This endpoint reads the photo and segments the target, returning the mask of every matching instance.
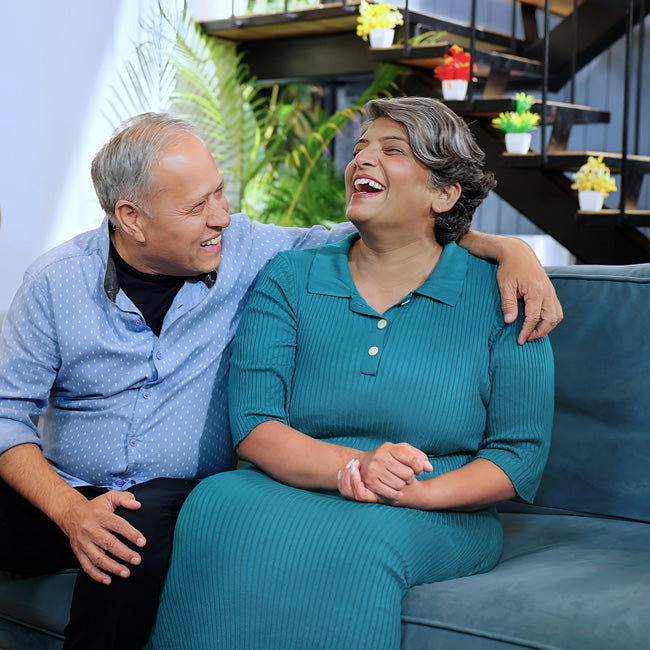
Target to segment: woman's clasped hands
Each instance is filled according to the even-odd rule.
[[[358,456],[349,461],[338,473],[337,486],[342,496],[347,499],[365,502],[398,505],[408,487],[416,485],[416,477],[424,472],[431,472],[433,468],[426,454],[408,443],[395,444],[387,442],[375,449],[367,452],[359,452]]]

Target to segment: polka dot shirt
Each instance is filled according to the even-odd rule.
[[[189,278],[176,296],[165,317],[159,338],[151,332],[139,311],[122,290],[107,296],[108,224],[70,240],[39,258],[28,270],[7,315],[0,340],[0,453],[22,443],[38,443],[55,470],[73,486],[90,484],[120,490],[157,477],[200,478],[235,466],[235,457],[228,424],[227,395],[229,347],[253,284],[270,258],[281,249],[311,247],[338,240],[350,232],[349,224],[338,225],[331,232],[318,226],[308,230],[251,222],[245,214],[235,214],[223,238],[222,260],[215,284]],[[34,416],[43,416],[36,429]]]

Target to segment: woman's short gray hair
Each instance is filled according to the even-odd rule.
[[[496,183],[493,173],[482,170],[485,154],[478,146],[466,123],[443,103],[433,98],[421,97],[400,97],[371,100],[365,104],[366,119],[361,126],[362,135],[378,117],[388,117],[403,125],[407,131],[411,148],[416,158],[429,169],[429,184],[436,189],[442,189],[455,183],[460,183],[461,194],[457,202],[448,212],[436,215],[434,231],[438,242],[443,245],[458,240],[468,232],[474,212]]]
[[[110,139],[95,156],[91,166],[91,176],[100,205],[111,222],[115,224],[115,208],[118,200],[127,200],[135,204],[150,216],[150,201],[161,188],[156,187],[151,175],[152,166],[161,156],[165,150],[182,140],[188,133],[200,138],[198,131],[193,123],[166,113],[156,113],[150,112],[138,115],[127,120],[118,127]]]

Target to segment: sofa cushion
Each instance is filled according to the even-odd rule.
[[[18,622],[30,628],[62,639],[64,629],[68,621],[73,588],[78,571],[72,569],[41,576],[22,576],[12,573],[0,571],[0,618],[12,622]]]
[[[650,327],[650,264],[614,267],[602,266],[552,268],[548,270],[565,310],[565,319],[550,335],[556,366],[556,397],[552,444],[549,459],[535,503],[547,507],[630,518],[650,522],[650,356],[648,352]]]
[[[582,516],[553,515],[504,514],[505,546],[500,564],[489,573],[412,588],[406,596],[403,605],[403,646],[413,650],[436,647],[464,650],[518,647],[561,650],[611,650],[616,647],[631,650],[647,650],[650,637],[650,617],[647,612],[650,599],[650,526],[644,523]]]

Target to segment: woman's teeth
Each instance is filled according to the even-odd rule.
[[[378,191],[382,191],[385,190],[385,186],[378,182],[368,178],[359,178],[354,181],[354,186],[357,191],[364,192],[368,191],[368,187]]]

